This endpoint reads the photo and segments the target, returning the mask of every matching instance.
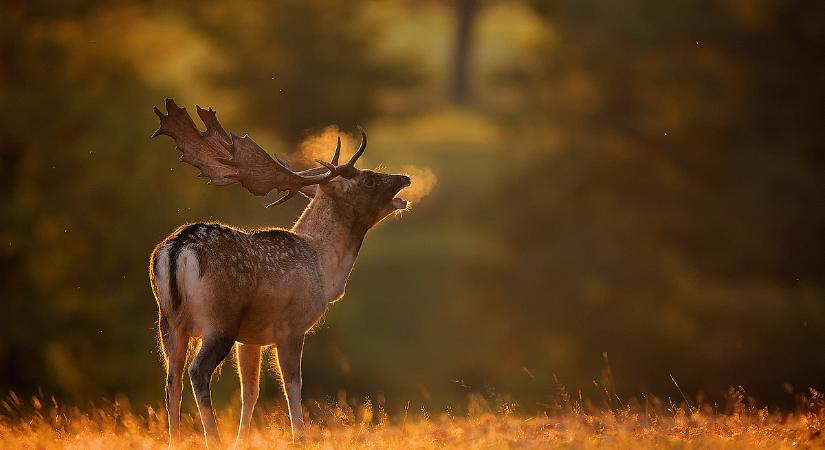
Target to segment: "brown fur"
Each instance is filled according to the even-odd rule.
[[[367,231],[398,208],[392,198],[411,181],[408,177],[353,169],[352,178],[339,177],[330,182],[301,192],[315,196],[291,230],[273,229],[249,232],[219,224],[192,224],[181,227],[157,245],[150,259],[150,280],[160,310],[159,329],[167,371],[167,400],[171,441],[177,437],[179,426],[180,390],[188,345],[191,338],[199,338],[203,343],[188,368],[207,440],[219,440],[209,392],[209,379],[237,341],[238,372],[242,382],[242,411],[238,439],[242,438],[248,428],[258,391],[261,351],[264,346],[275,345],[294,434],[299,436],[304,425],[300,400],[300,363],[305,333],[321,318],[329,304],[343,297],[346,283]]]

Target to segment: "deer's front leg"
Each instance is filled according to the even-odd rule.
[[[293,441],[302,439],[304,424],[301,403],[301,389],[302,385],[301,376],[301,363],[302,351],[304,340],[304,334],[297,336],[290,336],[277,342],[277,354],[279,367],[283,382],[283,387],[287,400],[289,409],[292,431]]]
[[[241,383],[242,409],[238,433],[236,441],[236,447],[242,443],[248,434],[253,411],[259,395],[260,375],[261,359],[262,347],[258,345],[253,345],[238,343],[236,349],[239,376]]]

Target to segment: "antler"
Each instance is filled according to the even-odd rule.
[[[367,137],[364,129],[358,126],[362,138],[359,147],[347,163],[340,165],[337,164],[341,142],[339,136],[337,143],[336,151],[331,163],[320,160],[315,160],[336,176],[341,176],[345,178],[352,178],[357,173],[357,169],[355,167],[355,163],[365,151],[367,143]],[[312,169],[310,170],[318,170],[322,168]]]
[[[206,127],[206,131],[200,132],[196,127],[192,119],[183,107],[178,107],[173,99],[166,99],[167,114],[163,114],[156,106],[154,111],[160,120],[160,126],[152,136],[165,135],[170,136],[175,142],[177,147],[182,153],[181,160],[194,166],[202,172],[198,175],[208,177],[211,184],[224,185],[239,183],[255,195],[265,195],[274,189],[280,191],[287,191],[285,195],[266,207],[271,207],[287,201],[305,186],[327,182],[340,175],[344,176],[353,174],[349,167],[354,168],[354,163],[363,151],[363,147],[345,165],[337,166],[340,153],[340,137],[334,155],[330,163],[319,161],[323,167],[297,172],[292,171],[284,161],[279,158],[274,159],[247,135],[240,137],[226,132],[217,120],[215,111],[211,109],[205,110],[197,106],[196,111]],[[366,145],[365,136],[362,129],[362,147]]]
[[[367,139],[365,131],[359,126],[357,127],[361,133],[362,139],[359,147],[347,163],[338,166],[338,161],[340,154],[341,143],[340,136],[338,137],[334,155],[330,163],[319,159],[315,160],[324,167],[314,168],[296,173],[303,176],[315,176],[329,172],[327,181],[339,176],[346,178],[352,178],[358,173],[355,167],[355,163],[364,152],[367,144]],[[292,191],[277,201],[267,205],[267,208],[274,206],[283,202],[295,195],[295,191]],[[279,159],[277,160],[286,166],[286,163]],[[322,180],[319,184],[326,182]]]

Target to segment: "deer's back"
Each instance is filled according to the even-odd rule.
[[[316,254],[304,239],[287,230],[275,229],[247,231],[216,223],[195,223],[182,226],[157,245],[152,257],[153,286],[162,310],[167,314],[179,314],[183,309],[196,323],[199,310],[210,310],[209,317],[221,317],[231,322],[228,327],[241,327],[243,322],[250,322],[253,334],[258,327],[255,323],[256,317],[267,317],[270,324],[274,315],[289,320],[291,316],[302,317],[307,316],[307,310],[316,310],[319,283]],[[164,299],[158,292],[167,292],[169,299]],[[192,323],[193,328],[202,328],[202,324]],[[168,287],[158,285],[168,282]],[[213,314],[217,308],[221,314]]]

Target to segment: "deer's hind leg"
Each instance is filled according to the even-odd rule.
[[[255,405],[258,399],[260,387],[260,375],[262,347],[258,345],[253,345],[238,343],[236,349],[239,376],[241,383],[242,409],[236,443],[236,447],[247,437],[249,430],[252,416]]]
[[[207,446],[212,442],[220,444],[220,438],[218,432],[216,420],[212,405],[210,387],[212,375],[217,367],[229,353],[234,343],[234,338],[217,335],[205,335],[202,339],[201,347],[190,365],[188,370],[194,394],[206,437]]]
[[[165,399],[168,417],[170,445],[178,440],[180,431],[180,417],[183,375],[189,338],[180,328],[176,329],[171,327],[166,317],[160,312],[158,321],[160,336],[160,341],[167,370],[166,385],[166,395]]]

